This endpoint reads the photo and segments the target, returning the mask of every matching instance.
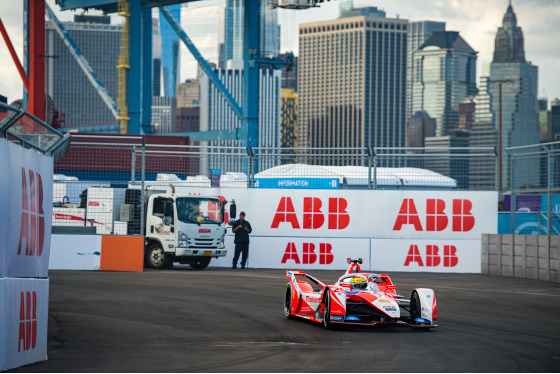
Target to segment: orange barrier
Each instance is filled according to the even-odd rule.
[[[143,272],[144,236],[102,236],[101,250],[100,269],[102,271],[130,271]]]

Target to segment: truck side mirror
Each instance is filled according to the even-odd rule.
[[[170,216],[165,216],[163,219],[163,224],[167,226],[168,226],[172,225],[173,221],[172,217]]]
[[[235,219],[236,215],[236,205],[234,199],[230,205],[230,217],[231,219]]]

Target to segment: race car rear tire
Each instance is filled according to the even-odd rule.
[[[209,264],[211,259],[211,257],[200,257],[191,261],[189,264],[193,269],[198,270],[202,270],[206,268]]]
[[[410,303],[410,313],[411,323],[414,324],[418,324],[416,320],[417,318],[421,318],[421,305],[419,296],[417,292],[413,291],[411,296]]]
[[[291,313],[291,286],[288,284],[285,295],[284,302],[284,313],[286,318],[290,319],[294,318],[293,317]]]
[[[330,292],[328,289],[325,293],[324,302],[323,300],[324,305],[323,326],[328,329],[331,329],[333,325],[330,320],[330,313],[331,307],[330,305],[331,301],[331,297]]]

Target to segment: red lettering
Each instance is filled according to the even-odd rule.
[[[298,254],[294,243],[288,243],[284,254],[281,263],[283,264],[287,262],[289,260],[294,260],[296,264],[300,264],[300,262]]]
[[[18,353],[22,350],[26,351],[30,349],[34,349],[36,347],[37,335],[37,296],[36,292],[31,292],[21,292],[20,297],[20,321],[19,326],[18,349]]]
[[[402,226],[410,224],[413,225],[416,231],[423,231],[421,223],[413,199],[404,199],[392,231],[397,231],[401,230]]]
[[[306,197],[304,200],[303,229],[318,229],[323,225],[324,221],[324,216],[321,211],[322,203],[319,198]]]
[[[328,219],[328,228],[337,230],[345,229],[349,224],[350,220],[350,216],[346,210],[348,204],[346,199],[340,198],[329,198]]]
[[[440,199],[427,199],[426,225],[426,231],[443,231],[447,227],[448,223],[448,218],[444,211],[445,207],[445,202]]]
[[[472,206],[471,201],[464,199],[454,199],[453,202],[453,215],[452,219],[453,223],[453,231],[464,232],[469,231],[473,228],[475,223],[475,219],[471,212]]]
[[[441,261],[441,259],[438,253],[439,253],[439,248],[435,245],[427,245],[426,248],[426,266],[429,267],[435,267],[439,265]]]
[[[457,266],[458,262],[458,258],[456,254],[457,250],[455,246],[449,245],[445,245],[444,248],[444,267],[453,267]]]
[[[27,255],[29,250],[28,251],[29,245],[29,220],[28,213],[23,211],[22,212],[21,217],[20,236],[19,241],[18,250],[17,254],[20,255],[21,253],[22,248],[26,249],[25,250],[25,255]]]
[[[43,190],[42,179],[39,173],[35,173],[29,169],[29,197],[28,194],[28,186],[25,169],[22,166],[22,209],[20,227],[20,236],[18,246],[18,255],[22,254],[22,249],[25,249],[25,256],[41,256],[43,251],[45,228],[45,221],[43,207]]]
[[[292,201],[290,197],[282,197],[279,204],[275,215],[273,221],[271,228],[278,228],[281,222],[290,222],[292,226],[295,230],[300,228]]]
[[[303,246],[303,264],[311,264],[315,263],[317,259],[317,255],[315,253],[315,245],[312,243],[304,243]]]
[[[411,245],[408,252],[405,262],[404,266],[408,266],[412,262],[416,262],[419,266],[424,267],[423,263],[422,258],[419,252],[418,246],[416,245]]]
[[[327,265],[332,263],[334,259],[334,255],[332,253],[332,245],[328,243],[321,243],[320,246],[320,264]]]

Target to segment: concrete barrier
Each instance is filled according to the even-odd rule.
[[[542,280],[556,282],[560,282],[560,236],[554,236],[537,235],[487,234],[482,234],[482,242],[481,269],[483,274],[524,278]]]

